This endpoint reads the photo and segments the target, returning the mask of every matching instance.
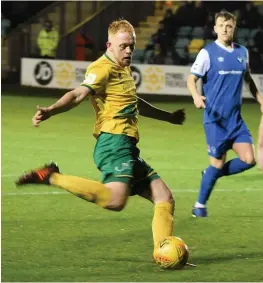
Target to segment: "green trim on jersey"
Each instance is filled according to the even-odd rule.
[[[105,53],[104,56],[110,61],[115,64],[117,63],[115,62]]]
[[[137,103],[132,103],[134,104],[130,104],[125,107],[115,114],[114,118],[125,117],[134,117],[138,114]]]
[[[96,93],[97,92],[93,89],[92,88],[92,87],[86,84],[83,84],[83,83],[79,85],[84,86],[90,89],[92,95],[95,95]]]

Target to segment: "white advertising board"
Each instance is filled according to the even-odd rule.
[[[72,89],[80,85],[80,84],[84,79],[86,69],[91,62],[59,60],[49,60],[26,58],[22,58],[21,79],[21,84],[27,86],[34,86],[48,88],[57,88]],[[142,65],[144,64],[133,64],[131,67],[137,88],[137,93],[140,94],[190,95],[186,87],[186,80],[190,70],[190,68],[186,66]],[[201,92],[201,84],[198,85]]]
[[[55,88],[72,89],[78,86],[84,79],[86,69],[90,62],[67,61],[65,60],[48,60],[42,59],[22,58],[21,75],[21,84],[27,86],[34,86],[46,88]]]
[[[49,88],[72,89],[80,85],[84,78],[87,67],[91,62],[61,60],[47,60],[43,59],[21,58],[21,85]],[[133,64],[131,67],[136,85],[138,94],[149,94],[172,95],[183,95],[190,96],[186,86],[186,81],[190,71],[190,66],[178,66],[156,65]],[[263,74],[258,75],[252,75],[258,88],[263,94]],[[243,97],[252,97],[246,87],[244,86]],[[199,79],[198,88],[201,93],[201,80]]]

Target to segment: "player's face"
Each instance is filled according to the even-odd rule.
[[[232,19],[228,20],[224,20],[226,19],[222,17],[218,17],[216,21],[216,25],[214,27],[214,31],[215,31],[220,42],[224,43],[228,43],[232,42],[234,36],[235,26],[236,26],[234,21]]]
[[[132,35],[127,32],[118,32],[117,34],[112,37],[108,43],[108,47],[113,54],[115,59],[119,65],[123,67],[128,66],[131,64],[132,57],[135,47],[135,35],[136,34]]]

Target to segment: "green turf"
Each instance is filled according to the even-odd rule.
[[[209,203],[209,217],[205,219],[195,219],[190,216],[191,208],[196,198],[200,179],[200,173],[208,164],[205,141],[202,125],[202,111],[198,111],[190,102],[155,103],[155,105],[171,110],[184,106],[187,112],[187,121],[183,127],[140,117],[140,142],[141,156],[158,171],[174,192],[176,199],[175,228],[174,233],[185,240],[190,249],[190,261],[198,265],[195,269],[189,268],[179,271],[163,271],[152,263],[152,245],[151,222],[153,211],[151,203],[137,197],[131,198],[125,210],[121,212],[110,212],[97,207],[61,190],[45,186],[31,186],[19,191],[14,184],[15,177],[24,171],[40,165],[52,159],[58,161],[62,172],[68,174],[77,175],[99,180],[100,176],[93,162],[92,156],[95,140],[92,136],[94,118],[93,111],[86,101],[70,112],[54,117],[37,128],[31,127],[31,119],[37,105],[46,106],[53,102],[56,98],[40,97],[23,97],[6,94],[2,97],[2,281],[15,282],[55,282],[148,281],[162,282],[225,281],[263,281],[263,251],[262,247],[263,227],[263,176],[256,167],[239,175],[220,179]],[[257,131],[260,115],[258,104],[244,104],[243,115],[247,122],[256,143]],[[231,152],[229,157],[234,156]]]

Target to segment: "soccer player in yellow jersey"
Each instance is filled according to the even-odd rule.
[[[151,201],[154,205],[154,212],[152,226],[154,245],[164,237],[172,235],[173,229],[174,199],[171,191],[157,173],[139,156],[140,152],[136,145],[139,139],[137,120],[138,112],[144,116],[166,121],[176,124],[183,124],[186,115],[182,109],[172,113],[153,107],[152,105],[137,97],[135,83],[132,77],[130,66],[135,45],[135,34],[133,26],[127,20],[118,20],[111,23],[108,29],[107,52],[97,60],[88,66],[84,81],[75,89],[68,92],[54,104],[48,107],[37,107],[37,111],[32,120],[34,126],[39,127],[39,123],[57,114],[70,110],[89,97],[96,114],[96,121],[94,129],[94,135],[97,140],[94,152],[94,160],[97,167],[102,172],[102,181],[98,182],[83,178],[61,174],[57,165],[52,163],[23,175],[17,181],[17,185],[23,185],[31,183],[52,185],[68,191],[79,197],[109,210],[120,211],[125,207],[129,196],[137,194]]]

